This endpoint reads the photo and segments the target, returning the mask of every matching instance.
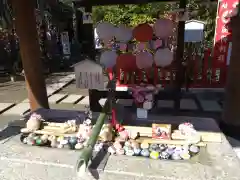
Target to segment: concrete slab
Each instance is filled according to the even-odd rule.
[[[103,98],[99,100],[99,103],[102,107],[104,105],[107,99],[105,98]]]
[[[30,107],[29,103],[20,103],[16,105],[11,108],[3,113],[3,115],[22,115],[26,113],[28,110],[29,112]]]
[[[27,99],[29,98],[25,99],[21,102],[24,103],[29,103],[29,99]]]
[[[194,100],[190,99],[181,99],[180,105],[180,109],[183,110],[197,110],[198,108]]]
[[[89,100],[89,96],[87,96],[85,97],[76,104],[86,105],[89,105],[90,104]]]
[[[17,160],[10,160],[1,158],[0,171],[0,179],[3,180],[64,180],[73,180],[76,176],[73,168],[66,167],[56,166],[49,164],[38,164],[33,162],[31,163],[25,163],[21,161]]]
[[[73,104],[80,100],[82,97],[82,95],[78,95],[73,94],[69,95],[60,102],[61,103],[66,103]]]
[[[158,179],[185,180],[198,179],[196,180],[213,179],[211,180],[217,179],[221,180],[232,179],[238,179],[240,174],[239,170],[240,166],[240,163],[230,144],[228,142],[225,137],[220,130],[217,124],[213,119],[209,118],[178,117],[166,116],[159,116],[149,115],[148,122],[151,123],[174,123],[172,124],[180,123],[188,121],[194,124],[197,130],[208,131],[213,132],[217,132],[221,133],[222,137],[222,143],[208,143],[206,148],[203,149],[198,159],[187,162],[167,161],[156,161],[142,158],[121,156],[111,156],[105,168],[105,172],[114,172],[118,173],[127,174],[137,175],[143,177],[150,177]]]
[[[105,168],[104,173],[100,173],[100,180],[125,180],[129,179],[134,180],[204,180],[238,180],[240,176],[240,163],[228,142],[213,119],[209,118],[179,117],[149,115],[148,122],[163,123],[181,123],[187,121],[193,123],[197,130],[218,132],[221,133],[223,142],[221,143],[208,143],[206,149],[203,150],[203,154],[195,161],[184,162],[182,161],[170,161],[152,160],[140,157],[112,156],[110,157]],[[16,136],[0,146],[0,179],[3,180],[29,180],[33,179],[46,180],[55,180],[56,178],[59,180],[67,179],[75,180],[73,168],[79,155],[77,151],[73,151],[47,148],[43,148],[27,146],[20,143],[17,136]],[[80,178],[77,180],[82,180],[87,178]]]
[[[75,74],[70,74],[66,76],[60,79],[59,79],[57,83],[53,83],[53,84],[47,86],[47,92],[48,96],[49,96],[56,92],[73,81],[75,78]]]
[[[80,104],[74,104],[64,103],[61,103],[57,104],[50,104],[50,108],[53,109],[69,110],[74,110],[83,111],[85,110],[85,106]]]
[[[240,148],[233,148],[234,152],[236,153],[238,158],[240,159]]]
[[[204,111],[210,111],[217,112],[221,112],[222,110],[221,106],[220,106],[216,100],[203,100],[201,99],[199,100],[202,107]]]
[[[53,94],[55,94],[53,93],[57,91],[58,90],[51,88],[53,87],[48,87],[46,88],[47,92],[47,95],[50,96]]]
[[[234,138],[228,136],[226,137],[229,142],[234,149],[236,146],[236,148],[240,148],[240,141]]]
[[[173,108],[174,106],[174,101],[170,100],[158,100],[157,105],[158,108]]]
[[[10,108],[15,105],[13,104],[15,103],[0,103],[0,113],[1,113]]]
[[[52,95],[48,98],[48,102],[51,103],[58,103],[59,102],[66,97],[67,97],[67,94],[54,94]]]
[[[89,175],[86,177],[80,178],[76,176],[75,172],[73,167],[69,166],[63,166],[56,164],[39,163],[33,162],[20,162],[16,159],[1,159],[0,170],[0,176],[1,180],[94,180],[99,178],[94,178]],[[140,175],[136,176],[129,174],[124,174],[118,173],[118,174],[110,172],[108,173],[100,173],[100,178],[98,179],[105,180],[159,180],[170,180],[168,179],[162,179],[158,178],[146,177]],[[178,179],[173,179],[176,180],[180,180]]]
[[[133,99],[118,99],[117,102],[117,104],[125,106],[132,106],[133,104]]]

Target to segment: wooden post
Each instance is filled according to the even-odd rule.
[[[30,102],[31,112],[39,108],[49,108],[44,77],[42,69],[42,63],[40,57],[40,50],[37,32],[36,27],[35,8],[35,4],[33,0],[12,0],[12,4],[14,11],[16,27],[16,32],[20,40],[20,51],[24,70],[26,83],[28,92],[28,97]]]
[[[240,15],[233,17],[231,21],[232,33],[232,51],[230,59],[230,64],[228,68],[228,72],[226,88],[226,97],[224,107],[223,116],[223,120],[226,124],[240,127]],[[239,130],[238,128],[238,132],[239,134]]]
[[[180,107],[181,92],[181,88],[184,82],[185,76],[184,78],[185,74],[184,68],[182,62],[183,62],[184,48],[184,39],[185,25],[185,21],[179,21],[178,25],[177,42],[176,58],[176,62],[177,68],[175,85],[176,87],[176,94],[175,105],[174,105],[176,109],[179,109]],[[180,0],[180,4],[179,8],[184,9],[186,8],[186,2],[188,0]],[[183,11],[182,13],[184,13]]]

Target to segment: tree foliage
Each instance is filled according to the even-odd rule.
[[[93,8],[93,20],[95,24],[101,21],[107,21],[113,23],[114,25],[125,24],[129,26],[135,26],[138,24],[147,22],[148,23],[153,23],[159,16],[163,16],[168,13],[174,11],[178,6],[178,4],[174,3],[160,2],[155,3],[151,3],[142,5],[126,5],[104,6],[97,6]],[[190,19],[194,19],[206,22],[205,35],[205,40],[211,43],[213,39],[215,27],[215,21],[217,8],[217,4],[204,4],[197,0],[189,0],[187,8],[190,12]]]

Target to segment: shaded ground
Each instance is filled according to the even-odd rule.
[[[18,103],[22,101],[27,98],[27,94],[26,85],[23,78],[21,81],[13,82],[9,81],[3,82],[1,82],[1,78],[4,79],[2,78],[7,79],[4,77],[0,77],[0,102],[9,103]],[[62,73],[55,73],[47,76],[46,79],[46,84],[52,84],[58,82],[58,80],[71,73],[69,72],[65,72],[67,73],[60,72]]]
[[[86,89],[82,89],[76,88],[76,81],[73,81],[73,82],[69,84],[69,85],[65,87],[61,90],[60,89],[59,93],[66,94],[76,94],[86,96],[88,96],[88,90]]]

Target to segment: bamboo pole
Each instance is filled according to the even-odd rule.
[[[88,165],[92,157],[93,149],[99,137],[100,132],[107,116],[107,113],[109,110],[112,99],[109,97],[105,103],[103,107],[103,109],[98,118],[96,122],[92,131],[92,133],[87,143],[87,146],[83,149],[80,151],[80,155],[78,159],[77,163],[75,167],[76,172],[79,177],[83,177],[86,174]]]

